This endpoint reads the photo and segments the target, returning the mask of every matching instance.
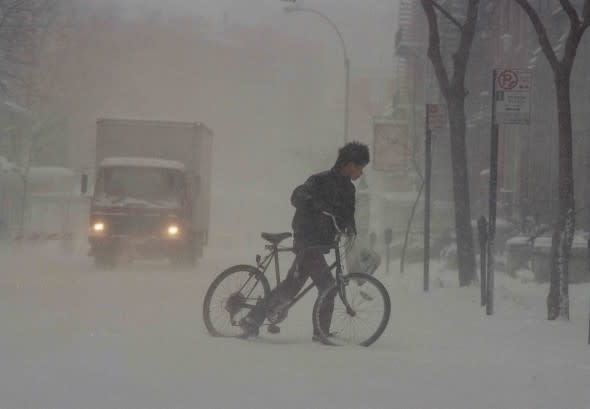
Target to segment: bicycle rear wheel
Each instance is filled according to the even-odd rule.
[[[326,345],[351,345],[368,346],[375,342],[383,333],[389,321],[391,310],[391,303],[387,290],[381,282],[372,276],[362,273],[353,273],[343,277],[345,298],[353,310],[348,311],[340,296],[336,285],[321,294],[315,302],[313,316],[315,327],[319,329],[320,340]],[[319,313],[324,305],[329,302],[334,299],[334,309],[329,334],[325,333],[320,325]]]
[[[225,270],[213,281],[206,293],[203,306],[203,317],[206,328],[211,335],[223,337],[238,337],[243,335],[243,330],[239,327],[239,322],[256,304],[259,300],[265,298],[270,292],[270,285],[265,275],[256,267],[249,265],[236,265]]]

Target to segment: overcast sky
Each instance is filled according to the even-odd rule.
[[[343,36],[351,62],[353,75],[385,77],[392,75],[393,57],[393,45],[397,20],[398,0],[299,0],[301,5],[322,12],[334,22]],[[224,20],[232,24],[263,25],[272,25],[284,30],[295,36],[307,37],[314,36],[317,40],[339,48],[338,40],[330,27],[316,15],[285,15],[283,8],[289,3],[278,0],[168,0],[164,3],[160,0],[108,0],[120,6],[125,4],[130,12],[137,9],[151,8],[173,14],[178,13],[188,13],[209,18],[214,24],[222,25]],[[95,4],[93,0],[81,0]]]
[[[286,5],[291,3],[278,0],[169,0],[164,3],[158,0],[116,0],[118,4],[125,3],[135,6],[140,5],[193,10],[203,15],[215,16],[227,12],[238,15],[242,20],[251,21],[263,20],[280,11]],[[324,11],[331,14],[351,17],[361,9],[378,11],[397,10],[397,0],[299,0],[298,4]]]

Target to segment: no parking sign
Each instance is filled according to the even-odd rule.
[[[495,91],[496,124],[515,124],[528,125],[530,122],[530,94],[532,74],[530,70],[518,69],[504,69],[498,71],[496,78]]]

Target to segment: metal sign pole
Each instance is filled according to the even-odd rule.
[[[425,136],[425,192],[424,215],[424,262],[423,285],[424,292],[429,292],[429,269],[430,247],[430,217],[431,205],[430,201],[431,191],[431,169],[432,165],[431,148],[431,130],[429,121],[430,117],[429,113],[430,109],[430,104],[426,104]]]
[[[393,235],[392,229],[387,227],[384,231],[384,240],[386,247],[386,274],[389,275],[390,271],[389,264],[390,266],[390,256],[391,246]]]
[[[487,222],[484,216],[481,216],[478,220],[477,224],[478,226],[478,231],[480,250],[480,276],[481,298],[481,306],[486,306],[487,288],[487,276],[486,272],[487,258]]]
[[[494,68],[493,73],[492,98],[491,133],[490,165],[489,180],[489,204],[487,261],[487,282],[486,311],[487,315],[492,315],[494,302],[493,296],[494,288],[494,254],[496,218],[497,194],[498,151],[498,125],[496,122],[496,81],[497,73]]]

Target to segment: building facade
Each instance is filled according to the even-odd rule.
[[[557,211],[558,133],[555,88],[551,69],[539,45],[536,34],[528,17],[513,0],[495,0],[480,2],[476,33],[471,50],[466,80],[466,106],[468,159],[472,213],[474,218],[488,214],[492,88],[492,69],[512,68],[529,69],[532,73],[530,125],[500,125],[499,130],[498,184],[498,217],[505,218],[525,229],[527,224],[551,224]],[[398,86],[393,98],[393,114],[407,121],[415,151],[422,153],[424,103],[443,103],[427,55],[428,29],[420,2],[401,1],[399,13],[399,30],[395,40],[398,65],[397,80]],[[586,74],[590,68],[590,43],[586,33],[579,46],[572,76],[571,95],[574,154],[575,192],[578,228],[588,229],[590,223],[588,207],[590,203],[590,143],[587,138],[590,131],[590,79]],[[564,43],[569,27],[569,20],[558,2],[545,0],[530,1],[545,25],[558,59],[562,56]],[[452,200],[452,195],[448,135],[441,133],[436,135],[433,175],[445,180],[433,181],[433,200]],[[439,13],[439,24],[442,56],[450,59],[458,41],[459,30]],[[467,8],[464,1],[447,0],[437,2],[460,21]],[[583,0],[572,1],[580,14]],[[446,60],[447,68],[452,75],[451,60]]]

